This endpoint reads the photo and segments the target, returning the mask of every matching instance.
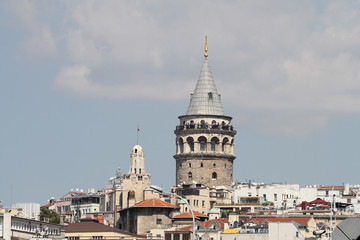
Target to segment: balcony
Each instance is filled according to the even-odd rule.
[[[214,125],[208,124],[191,124],[189,125],[180,125],[176,126],[175,134],[176,133],[180,133],[181,131],[185,131],[204,132],[217,132],[221,133],[227,132],[232,134],[230,135],[234,135],[236,134],[236,130],[235,132],[233,125],[224,125],[212,124]]]

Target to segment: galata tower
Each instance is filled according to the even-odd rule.
[[[232,117],[225,115],[222,107],[220,95],[217,90],[208,62],[208,55],[207,38],[205,44],[205,59],[194,91],[190,97],[190,103],[186,115],[179,116],[180,123],[176,128],[175,132],[176,136],[176,155],[173,156],[176,160],[176,185],[180,186],[184,184],[202,184],[209,187],[224,185],[231,185],[233,181],[233,162],[235,158],[234,151],[234,137],[236,132],[231,124]]]

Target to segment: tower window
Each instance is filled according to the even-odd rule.
[[[200,140],[200,149],[201,151],[205,151],[206,147],[206,143],[203,139],[201,142]]]
[[[203,137],[199,137],[198,140],[200,143],[200,151],[206,151],[206,145],[207,139],[206,138],[202,136]]]
[[[211,151],[215,151],[215,141],[211,141]]]
[[[189,168],[191,168],[191,163],[189,163]]]
[[[212,174],[212,180],[216,180],[217,178],[217,174],[218,173],[214,172]]]
[[[141,168],[139,168],[139,174],[141,174]]]
[[[190,142],[189,144],[190,148],[190,152],[191,150],[193,153],[194,149],[194,142]]]
[[[137,149],[135,149],[135,153],[137,153]]]
[[[136,175],[136,168],[134,168],[134,172]]]
[[[203,163],[201,163],[200,166],[203,167]]]
[[[213,167],[216,168],[216,163],[213,163]]]
[[[183,153],[184,149],[184,143],[182,137],[181,139],[180,137],[179,142],[180,153]]]
[[[187,138],[187,141],[191,152],[195,151],[194,150],[194,139],[192,137],[188,137],[190,138]]]
[[[192,181],[192,173],[190,171],[188,174],[188,180],[191,181]]]
[[[213,98],[213,94],[214,93],[210,92],[208,94],[210,100],[214,99]]]

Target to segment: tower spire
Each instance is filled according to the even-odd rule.
[[[205,52],[204,55],[206,60],[208,56],[207,50],[208,52],[207,40],[207,36],[205,36]]]

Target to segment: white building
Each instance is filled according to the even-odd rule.
[[[15,203],[17,204],[12,204],[12,206],[10,207],[17,209],[22,209],[23,214],[24,212],[25,218],[31,219],[38,220],[39,220],[40,212],[40,204],[38,203]]]
[[[15,239],[28,239],[37,237],[40,238],[64,239],[63,227],[62,225],[45,222],[23,218],[11,216],[11,213],[0,213],[0,239],[8,240]]]
[[[244,184],[238,184],[234,186],[233,201],[236,204],[240,203],[240,197],[261,197],[263,203],[269,202],[273,203],[274,208],[279,209],[290,209],[295,207],[298,201],[299,197],[300,186],[297,184],[289,184],[275,183],[271,184],[257,183],[248,183]]]

